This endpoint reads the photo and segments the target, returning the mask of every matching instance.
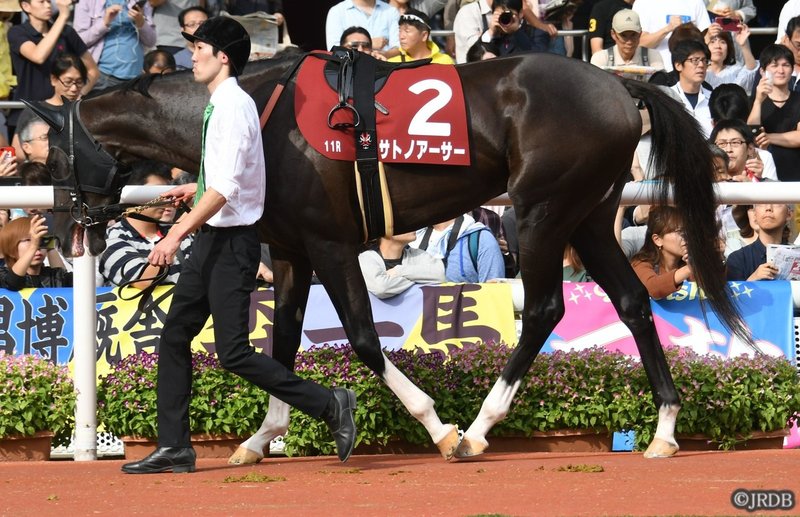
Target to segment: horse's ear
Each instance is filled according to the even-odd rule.
[[[24,104],[51,127],[55,132],[59,133],[63,130],[64,126],[65,117],[63,113],[46,107],[41,101],[27,101],[23,100]]]

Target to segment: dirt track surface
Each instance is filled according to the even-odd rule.
[[[298,458],[270,458],[255,466],[228,466],[225,460],[199,460],[196,474],[125,475],[120,472],[121,460],[104,460],[93,462],[56,461],[27,463],[0,462],[0,515],[16,516],[133,515],[161,516],[206,515],[423,516],[464,516],[484,514],[523,516],[679,515],[800,515],[798,503],[791,511],[767,511],[752,513],[733,507],[730,496],[736,489],[761,490],[790,490],[800,496],[800,449],[732,452],[684,452],[669,460],[646,460],[634,453],[560,453],[486,454],[481,461],[447,463],[436,455],[392,455],[354,456],[344,465],[332,457]]]

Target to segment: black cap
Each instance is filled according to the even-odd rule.
[[[242,25],[231,17],[219,16],[207,19],[193,34],[182,32],[183,37],[191,42],[201,41],[210,45],[225,53],[228,57],[237,75],[241,75],[249,58],[251,45],[249,35]]]

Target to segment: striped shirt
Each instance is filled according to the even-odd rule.
[[[139,279],[142,273],[148,264],[147,257],[156,244],[157,240],[149,240],[138,232],[127,220],[123,219],[107,229],[107,246],[99,261],[99,269],[105,279],[114,285],[119,285],[124,282]],[[183,264],[190,255],[193,237],[189,236],[181,242],[180,249],[170,267],[164,283],[176,283],[178,279]],[[159,225],[159,231],[161,235],[166,235],[168,228]]]

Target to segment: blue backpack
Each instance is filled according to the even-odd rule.
[[[476,273],[478,270],[478,256],[480,237],[482,230],[468,234],[468,245],[470,258]],[[464,216],[459,216],[455,221],[451,232],[449,236],[447,246],[444,257],[442,259],[446,267],[448,258],[450,253],[456,244],[461,227],[464,221]],[[427,228],[418,248],[422,250],[427,250],[432,233],[433,226]]]

